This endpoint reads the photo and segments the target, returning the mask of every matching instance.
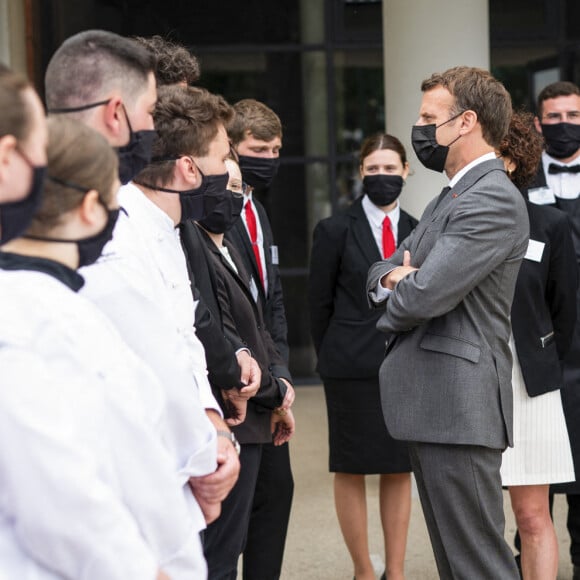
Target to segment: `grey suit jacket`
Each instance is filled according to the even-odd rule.
[[[512,444],[513,409],[511,379],[512,361],[508,344],[510,332],[509,315],[519,268],[527,247],[529,224],[523,197],[508,179],[500,160],[490,160],[479,164],[467,172],[438,205],[435,198],[427,207],[417,227],[389,260],[374,264],[369,271],[367,289],[371,302],[385,310],[376,327],[388,335],[387,354],[380,370],[381,398],[386,424],[393,437],[404,440],[440,443],[480,445],[500,449]],[[382,276],[401,264],[404,250],[410,250],[412,265],[419,268],[400,282],[386,301],[377,305],[374,291]]]

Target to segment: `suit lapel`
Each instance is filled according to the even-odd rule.
[[[366,260],[369,265],[381,260],[382,257],[372,232],[371,227],[362,206],[362,198],[358,198],[351,206],[348,213],[351,218],[351,229],[353,236]]]

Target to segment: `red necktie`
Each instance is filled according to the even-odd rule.
[[[265,288],[264,281],[263,270],[260,256],[260,252],[258,243],[257,226],[256,217],[252,207],[251,201],[248,200],[245,205],[245,215],[251,242],[256,261],[258,271],[262,288]]]
[[[382,235],[383,257],[385,259],[391,256],[395,251],[395,243],[393,233],[391,227],[391,223],[390,219],[387,215],[383,220],[382,229]]]

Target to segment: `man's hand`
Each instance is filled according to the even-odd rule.
[[[290,440],[295,430],[295,422],[292,411],[279,408],[273,411],[271,415],[271,429],[273,436],[273,441],[274,445],[278,446],[283,444]]]
[[[244,386],[239,391],[240,395],[248,399],[255,396],[260,386],[261,380],[261,371],[257,362],[249,353],[246,349],[237,352],[236,356],[240,370],[240,381]]]
[[[161,570],[158,572],[157,579],[155,580],[171,580],[169,576],[162,571]]]
[[[411,266],[411,256],[408,250],[404,251],[403,265],[394,269],[381,279],[381,285],[390,290],[394,290],[396,284],[411,273],[419,269]]]
[[[188,480],[192,491],[206,518],[211,517],[217,518],[221,509],[221,503],[228,494],[238,479],[240,467],[239,458],[232,442],[225,437],[217,436],[217,469],[212,473],[204,476],[192,477]],[[228,431],[228,427],[218,413],[213,410],[206,409],[207,415],[217,431],[221,430]]]
[[[222,399],[224,400],[224,405],[227,410],[228,418],[226,418],[226,423],[230,426],[236,426],[242,424],[246,417],[247,407],[247,398],[240,395],[240,390],[233,388],[235,389],[221,390]]]

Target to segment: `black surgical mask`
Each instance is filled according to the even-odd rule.
[[[0,244],[3,244],[23,234],[31,222],[35,214],[41,203],[45,177],[46,175],[46,166],[34,166],[30,160],[21,151],[17,150],[20,155],[30,167],[32,171],[32,175],[31,184],[27,196],[22,200],[0,203]]]
[[[219,234],[224,234],[230,229],[239,218],[241,214],[244,203],[244,195],[230,190],[225,190],[221,199],[212,213],[208,215],[203,219],[198,221],[203,228],[212,233]]]
[[[439,125],[432,124],[424,125],[414,125],[412,128],[412,134],[411,138],[413,148],[420,162],[427,168],[439,172],[444,170],[447,156],[449,151],[449,147],[459,139],[461,135],[445,146],[438,144],[436,137],[436,130],[440,127],[450,122],[460,116],[465,111],[462,111]]]
[[[117,149],[119,161],[119,179],[123,185],[129,182],[145,168],[151,161],[153,143],[157,134],[155,130],[147,130],[133,131],[125,108],[123,104],[123,109],[130,133],[130,139],[128,144]]]
[[[251,156],[247,156],[239,155],[239,164],[242,175],[244,181],[253,188],[268,188],[276,176],[279,168],[280,161],[279,157],[273,158],[266,158]]]
[[[394,202],[400,195],[404,182],[403,178],[399,175],[384,174],[364,175],[363,182],[363,190],[371,202],[377,206],[382,207],[387,206]]]
[[[546,152],[552,157],[558,159],[565,159],[574,155],[580,147],[580,125],[576,124],[562,122],[555,124],[541,124],[542,132],[545,142]]]
[[[23,237],[28,239],[51,242],[62,243],[75,243],[78,249],[79,259],[78,268],[91,265],[99,259],[105,246],[113,238],[113,231],[117,221],[121,208],[109,209],[99,196],[98,200],[107,213],[107,222],[101,231],[92,236],[75,240],[71,239],[56,238],[47,236],[30,235],[26,234]],[[84,187],[69,181],[62,180],[48,175],[48,179],[63,186],[72,188],[86,193],[88,190]]]
[[[151,184],[140,181],[136,181],[137,184],[152,190],[170,193],[179,194],[181,207],[181,223],[191,220],[198,221],[212,213],[220,201],[224,191],[226,190],[229,177],[228,173],[213,175],[204,175],[198,167],[198,169],[202,177],[202,182],[200,186],[194,189],[180,191]],[[172,160],[169,158],[164,158],[163,161]]]
[[[122,105],[124,114],[128,125],[130,135],[129,142],[125,145],[117,148],[117,153],[119,161],[119,179],[123,185],[129,182],[149,164],[151,159],[153,142],[156,136],[156,130],[145,130],[133,131],[131,124],[124,105]],[[50,109],[48,112],[52,114],[62,114],[78,112],[93,108],[108,105],[111,99],[105,100],[76,107],[69,107]]]

